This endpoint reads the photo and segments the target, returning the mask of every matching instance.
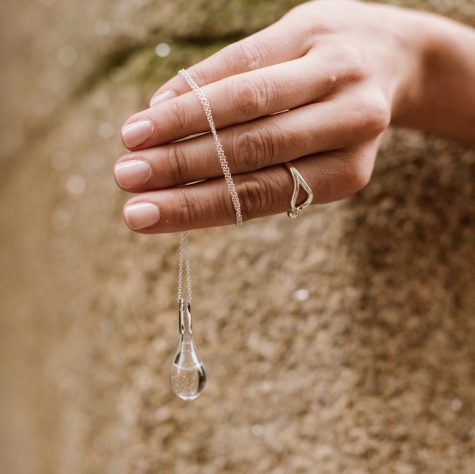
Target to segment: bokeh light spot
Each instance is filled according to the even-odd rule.
[[[57,54],[57,58],[60,64],[66,67],[72,66],[77,60],[78,56],[77,51],[71,46],[64,46],[59,49]]]
[[[302,289],[304,288],[294,291],[294,292],[292,295],[293,299],[298,302],[305,301],[309,298],[309,291],[306,289]]]
[[[103,91],[98,91],[92,96],[92,101],[95,106],[99,108],[103,108],[109,105],[109,99],[110,101],[109,95],[107,92]]]
[[[114,127],[109,122],[105,122],[100,124],[97,131],[99,136],[104,139],[110,138],[114,133]]]
[[[94,30],[96,34],[100,36],[104,36],[108,34],[111,30],[111,26],[110,22],[106,20],[99,19],[95,22],[94,26]]]
[[[156,55],[160,57],[164,57],[168,56],[171,50],[169,45],[165,43],[161,43],[156,46],[155,51]]]
[[[66,188],[71,194],[76,195],[80,195],[85,191],[86,187],[86,183],[85,179],[81,176],[78,175],[74,175],[67,179],[66,184]]]

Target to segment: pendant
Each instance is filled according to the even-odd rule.
[[[206,384],[206,373],[193,341],[192,332],[192,323],[191,306],[189,302],[185,305],[185,299],[179,298],[179,326],[180,338],[178,348],[174,360],[170,369],[169,379],[171,388],[176,395],[186,401],[191,401],[198,397],[204,389]]]

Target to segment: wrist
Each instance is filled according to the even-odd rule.
[[[392,119],[393,124],[437,133],[475,146],[475,87],[475,34],[474,30],[446,18],[426,13],[416,13],[413,18],[416,28],[415,52],[417,56],[409,82],[402,89],[399,103],[395,103]]]
[[[422,104],[426,101],[425,93],[427,78],[426,59],[430,52],[433,34],[433,15],[405,9],[405,18],[403,18],[404,28],[398,29],[396,33],[399,53],[399,60],[396,66],[398,71],[395,75],[398,79],[393,96],[392,105],[391,124],[398,126],[420,128],[423,124],[423,118],[418,115]]]

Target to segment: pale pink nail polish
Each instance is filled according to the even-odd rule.
[[[153,97],[150,101],[150,107],[152,107],[162,102],[166,101],[175,97],[177,97],[177,95],[174,91],[170,90],[161,93]]]
[[[149,138],[151,137],[153,130],[153,126],[151,120],[143,120],[131,124],[125,125],[122,129],[122,138],[124,143],[127,148],[133,148],[145,142]]]
[[[137,230],[149,227],[154,224],[158,222],[160,218],[160,213],[158,207],[153,204],[149,203],[138,203],[136,204],[131,204],[125,207],[124,213],[124,217],[127,224],[129,228],[133,230]]]
[[[130,189],[146,183],[151,176],[152,170],[147,162],[140,160],[129,160],[131,161],[122,162],[117,164],[114,169],[115,177],[118,184],[125,189]]]

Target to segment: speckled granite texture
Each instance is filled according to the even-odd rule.
[[[210,378],[205,393],[191,404],[177,399],[168,388],[168,368],[177,346],[176,283],[178,235],[138,236],[127,230],[120,216],[125,197],[114,185],[110,169],[123,150],[117,133],[125,117],[145,106],[153,90],[171,75],[234,40],[273,22],[298,1],[230,0],[87,0],[79,2],[54,0],[2,0],[0,8],[3,69],[1,78],[0,249],[0,472],[7,474],[297,474],[474,474],[475,466],[475,151],[433,136],[394,130],[387,132],[371,185],[346,201],[310,209],[296,222],[282,215],[251,222],[238,229],[231,227],[191,232],[190,239],[194,286],[195,339]],[[390,2],[436,11],[475,25],[475,5],[473,0]],[[168,43],[172,52],[164,59],[154,55],[155,44]]]

